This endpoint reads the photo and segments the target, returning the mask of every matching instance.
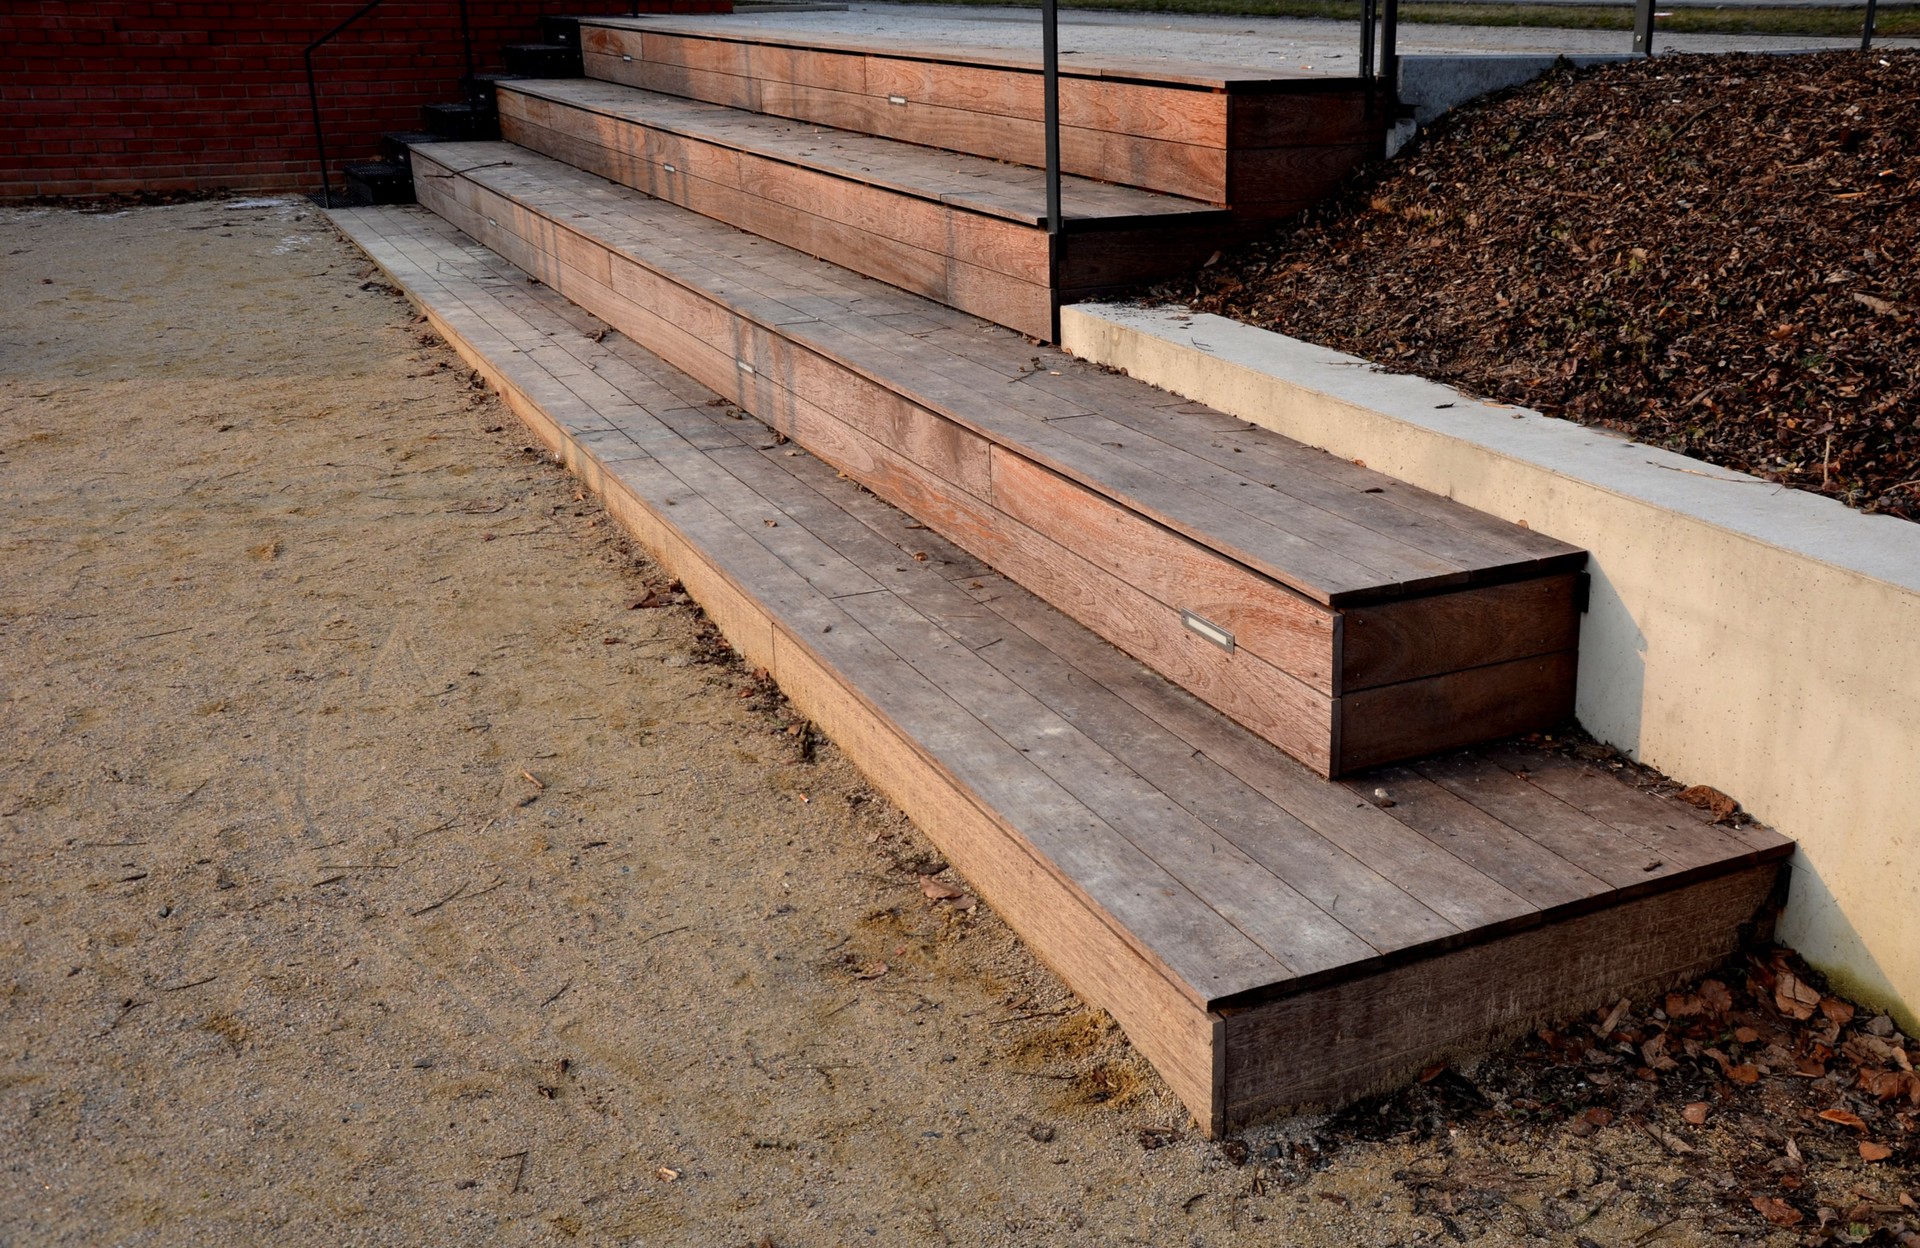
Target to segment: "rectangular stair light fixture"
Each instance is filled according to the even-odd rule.
[[[1232,632],[1187,609],[1182,609],[1180,613],[1183,626],[1204,640],[1231,654],[1235,651],[1235,640]]]
[[[889,95],[887,98],[890,105],[905,105],[908,101],[906,97],[897,95]]]
[[[623,54],[621,60],[626,63],[631,63],[633,59],[632,55],[628,54]]]
[[[663,162],[663,170],[669,174],[678,172],[676,168],[673,164]]]
[[[749,362],[744,359],[736,359],[736,366],[738,370],[750,376],[755,374],[755,369]]]

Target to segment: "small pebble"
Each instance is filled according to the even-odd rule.
[[[431,1069],[434,1065],[433,1060],[429,1057],[421,1056],[414,1059],[412,1063],[413,1068],[418,1069]]]

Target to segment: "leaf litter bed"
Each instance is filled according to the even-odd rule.
[[[1898,1245],[1919,1248],[1920,1078],[1911,1067],[1920,1050],[1889,1019],[1821,991],[1817,978],[1785,948],[1755,946],[1700,982],[1656,1000],[1626,1001],[1549,1029],[1463,1068],[1435,1067],[1406,1089],[1351,1105],[1270,1158],[1269,1182],[1312,1171],[1353,1145],[1406,1139],[1447,1144],[1470,1139],[1544,1148],[1561,1132],[1590,1140],[1589,1163],[1617,1173],[1547,1198],[1540,1215],[1554,1231],[1575,1232],[1606,1202],[1631,1199],[1682,1241],[1692,1234],[1778,1236],[1788,1242]],[[1413,1190],[1416,1210],[1438,1218],[1453,1241],[1476,1239],[1497,1225],[1524,1175],[1477,1172],[1471,1164],[1454,1167],[1445,1150],[1395,1177]],[[1637,1181],[1618,1133],[1649,1139],[1680,1177],[1657,1184]]]
[[[1431,1067],[1409,1086],[1355,1103],[1262,1149],[1255,1187],[1289,1188],[1363,1147],[1397,1143],[1425,1146],[1417,1161],[1392,1176],[1413,1194],[1413,1212],[1438,1220],[1446,1242],[1476,1242],[1501,1232],[1558,1234],[1581,1248],[1608,1242],[1598,1225],[1579,1235],[1607,1204],[1632,1200],[1655,1228],[1635,1242],[1715,1241],[1920,1246],[1920,1044],[1902,1033],[1893,1019],[1832,994],[1791,950],[1752,940],[1742,952],[1706,977],[1653,1000],[1622,999],[1583,1018],[1563,1020],[1471,1062]],[[1569,725],[1526,742],[1609,768],[1628,784],[1693,805],[1721,824],[1751,821],[1737,803],[1705,785],[1687,788]],[[1533,1182],[1571,1150],[1583,1179],[1543,1198]],[[1538,1174],[1488,1161],[1517,1153],[1542,1158]],[[1645,1164],[1643,1144],[1659,1156],[1658,1166]]]
[[[1554,72],[1533,84],[1462,108],[1429,131],[1411,154],[1360,173],[1338,197],[1263,240],[1222,254],[1194,277],[1154,287],[1150,294],[1361,356],[1394,371],[1411,372],[1845,502],[1862,510],[1920,520],[1920,51],[1677,56]]]

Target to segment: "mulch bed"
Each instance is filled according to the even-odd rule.
[[[1631,1132],[1651,1139],[1687,1177],[1665,1185],[1656,1205],[1672,1223],[1686,1222],[1710,1233],[1738,1236],[1788,1233],[1796,1242],[1870,1244],[1920,1248],[1920,1076],[1912,1070],[1920,1051],[1888,1018],[1821,991],[1817,977],[1785,949],[1757,946],[1691,987],[1652,1000],[1624,1001],[1556,1030],[1547,1029],[1466,1069],[1434,1068],[1406,1090],[1347,1108],[1275,1165],[1282,1179],[1289,1168],[1311,1168],[1352,1140],[1444,1139],[1461,1126],[1518,1142],[1544,1142],[1555,1133]],[[1456,1241],[1477,1237],[1505,1199],[1496,1180],[1443,1172],[1400,1175],[1415,1189],[1421,1210],[1439,1216]],[[1548,1209],[1570,1231],[1594,1211]]]
[[[1553,73],[1536,83],[1464,108],[1424,135],[1416,151],[1358,176],[1343,195],[1265,241],[1224,253],[1193,278],[1157,286],[1151,294],[1342,350],[1487,397],[1623,432],[1640,441],[1910,520],[1920,520],[1920,52],[1675,56]]]

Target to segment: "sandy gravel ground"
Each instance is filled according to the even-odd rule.
[[[718,645],[693,606],[631,607],[664,583],[394,297],[304,203],[249,200],[100,213],[0,211],[0,1076],[0,1245],[582,1243],[729,1246],[1731,1242],[1710,1205],[1675,1205],[1689,1180],[1647,1134],[1618,1128],[1421,1134],[1327,1150],[1300,1119],[1208,1144],[1105,1019],[1080,1007],[983,906],[968,913],[925,896],[921,875],[956,882],[925,841]]]

